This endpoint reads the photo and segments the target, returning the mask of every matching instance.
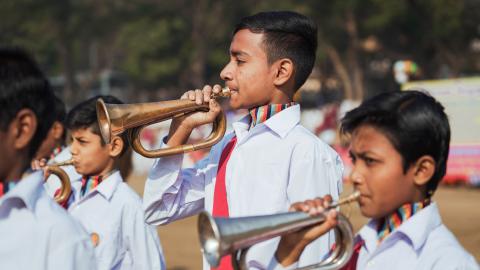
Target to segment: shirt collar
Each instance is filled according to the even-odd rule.
[[[432,202],[432,203],[408,219],[381,243],[380,245],[391,241],[396,238],[400,239],[397,234],[401,234],[407,237],[410,241],[414,249],[417,250],[423,246],[430,232],[432,231],[442,223],[436,202]],[[368,252],[374,251],[377,247],[377,220],[372,220],[360,230],[358,234],[365,240],[365,246]]]
[[[25,206],[34,213],[35,209],[36,203],[40,197],[43,190],[43,186],[44,180],[43,175],[43,171],[40,170],[29,175],[21,180],[16,184],[14,188],[4,195],[0,200],[0,204],[4,204],[6,200],[14,198],[20,199],[25,205]]]
[[[256,125],[262,123],[266,121],[274,115],[291,106],[296,105],[296,103],[292,101],[292,102],[287,103],[283,104],[269,104],[249,109],[249,114],[251,117],[251,128],[252,128]]]
[[[283,139],[287,135],[289,131],[293,129],[300,121],[300,105],[297,104],[287,108],[275,114],[269,118],[264,122],[255,126],[250,130],[254,130],[267,127],[274,132]],[[242,134],[249,130],[251,117],[250,115],[247,115],[238,121],[233,123],[232,126],[235,132],[236,136],[240,139],[243,137]]]
[[[429,233],[442,224],[441,218],[436,203],[432,203],[414,215],[398,228],[397,231],[404,234],[410,239],[415,250],[417,250],[423,246],[426,240]]]
[[[97,186],[96,191],[98,192],[108,200],[110,200],[114,193],[118,185],[122,182],[122,178],[119,171],[116,171],[109,176],[105,179]]]

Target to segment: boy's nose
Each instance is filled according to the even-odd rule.
[[[78,153],[77,149],[73,143],[72,143],[70,147],[70,152],[72,156],[77,155]]]
[[[353,168],[349,176],[350,180],[353,184],[359,184],[363,183],[363,176],[354,169]]]
[[[220,76],[222,80],[227,81],[232,80],[233,76],[232,75],[232,71],[230,65],[231,67],[231,62],[229,62],[222,70],[220,74]]]

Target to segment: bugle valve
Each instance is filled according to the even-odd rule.
[[[323,223],[326,219],[326,212],[313,217],[303,212],[289,212],[285,213],[261,216],[230,218],[222,218],[212,217],[208,212],[202,212],[198,218],[198,229],[201,247],[203,253],[209,264],[213,267],[218,266],[222,257],[232,253],[232,264],[234,269],[247,270],[246,259],[246,254],[249,248],[253,245],[266,240],[294,232],[314,225]],[[351,225],[347,218],[342,214],[338,212],[337,219],[337,226],[334,228],[336,243],[328,258],[317,264],[304,267],[299,269],[338,269],[345,265],[349,260],[353,252],[353,230]],[[335,208],[343,204],[350,203],[359,199],[360,193],[357,191],[346,198],[332,204],[325,211]]]
[[[47,164],[47,169],[48,173],[56,175],[60,180],[61,184],[60,192],[54,197],[54,199],[57,203],[62,205],[69,197],[71,193],[71,183],[69,177],[65,171],[60,167],[63,166],[73,165],[74,161],[75,160],[71,159],[66,161],[52,164]]]
[[[209,107],[208,103],[197,105],[195,101],[187,100],[176,100],[146,103],[130,104],[107,104],[101,98],[97,102],[97,117],[102,137],[105,143],[110,143],[112,137],[120,134],[126,131],[129,143],[136,152],[148,158],[154,158],[182,153],[210,147],[220,141],[225,134],[226,126],[226,120],[223,112],[218,115],[214,121],[211,134],[202,142],[155,150],[148,150],[143,147],[140,140],[140,133],[143,128],[149,125],[185,115],[198,111],[208,111]],[[230,97],[230,91],[228,87],[224,87],[220,93],[213,93],[210,98]]]

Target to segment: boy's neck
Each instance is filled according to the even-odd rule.
[[[117,170],[117,169],[113,160],[112,161],[107,164],[107,165],[101,172],[97,174],[87,175],[83,175],[83,177],[96,176],[102,176],[103,179],[105,179],[109,176],[115,171]]]

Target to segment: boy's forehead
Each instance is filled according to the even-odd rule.
[[[265,54],[263,46],[263,33],[254,33],[247,29],[243,29],[234,34],[230,47],[230,53],[233,55],[239,55],[258,56],[262,54]]]
[[[99,138],[99,135],[95,134],[91,128],[90,127],[87,127],[83,128],[78,128],[71,131],[72,136],[77,137],[81,136],[84,137],[89,137],[98,136]]]
[[[352,133],[351,142],[351,150],[362,152],[367,151],[381,151],[386,148],[394,148],[389,138],[382,130],[375,126],[366,124],[358,126]]]

